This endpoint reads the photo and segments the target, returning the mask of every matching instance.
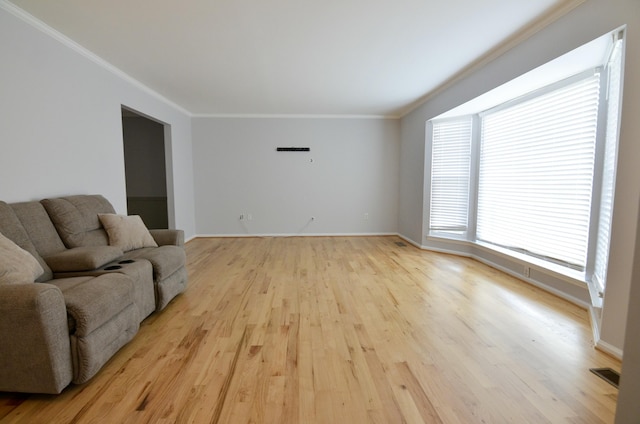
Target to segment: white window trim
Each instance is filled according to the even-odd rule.
[[[480,116],[491,111],[499,110],[558,89],[559,88],[571,84],[597,72],[601,69],[591,69],[584,72],[562,80],[477,114],[472,115],[474,120],[474,127],[472,145],[472,167],[470,181],[469,218],[469,228],[464,234],[457,234],[441,231],[429,231],[430,211],[430,196],[425,196],[425,225],[426,231],[425,238],[432,241],[459,242],[469,245],[473,245],[499,254],[553,273],[574,284],[578,281],[584,286],[588,281],[592,267],[588,261],[587,265],[587,269],[583,272],[566,267],[515,251],[476,240],[477,200],[479,161],[479,134]],[[430,195],[430,183],[432,153],[431,149],[427,149],[425,156],[427,165],[425,176],[429,179],[428,183]],[[426,141],[430,143],[432,135],[432,121],[428,121],[426,127],[428,137]],[[590,236],[589,249],[594,242]],[[592,256],[590,252],[588,260],[592,262]],[[594,192],[598,191],[594,187]]]

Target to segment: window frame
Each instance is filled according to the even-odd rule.
[[[429,213],[426,219],[426,224],[430,234],[438,235],[441,234],[448,238],[467,240],[470,231],[471,219],[471,211],[474,210],[471,206],[471,196],[470,194],[474,192],[472,184],[473,182],[472,178],[474,170],[473,144],[476,137],[475,128],[477,118],[474,116],[466,116],[439,120],[430,121],[429,129],[431,136],[431,147],[430,151],[431,155],[429,172],[430,180],[430,187],[427,202],[430,206],[433,202],[434,190],[433,184],[434,172],[434,163],[433,159],[435,147],[433,137],[435,130],[435,125],[443,123],[458,122],[463,120],[470,121],[471,140],[469,142],[469,172],[467,184],[467,201],[466,222],[463,228],[457,230],[453,229],[449,230],[442,228],[432,229],[432,210],[429,206]]]
[[[468,226],[465,234],[452,234],[445,231],[432,231],[429,225],[430,221],[431,167],[433,156],[432,148],[427,149],[427,155],[428,171],[425,175],[429,180],[424,182],[429,186],[428,196],[425,196],[426,236],[427,240],[436,241],[461,241],[466,242],[501,253],[519,260],[566,276],[574,280],[590,283],[594,269],[596,242],[600,207],[600,195],[602,183],[602,165],[604,158],[604,150],[605,136],[604,131],[606,120],[606,93],[608,85],[608,73],[601,67],[587,70],[572,76],[550,84],[526,94],[507,101],[493,107],[471,115],[473,122],[471,149],[471,167],[469,187],[469,199]],[[477,218],[480,151],[481,116],[488,113],[515,105],[567,86],[596,73],[600,73],[600,80],[601,88],[599,97],[598,116],[594,170],[592,185],[591,215],[589,221],[589,234],[587,250],[587,258],[584,271],[578,271],[539,258],[515,251],[511,251],[479,241],[476,236],[477,224]],[[431,145],[433,134],[433,122],[441,121],[437,118],[427,121],[427,144]],[[448,117],[441,120],[462,119],[470,115],[460,115],[456,117]]]
[[[562,263],[562,261],[554,259],[545,259],[542,255],[522,252],[518,249],[512,249],[507,247],[501,246],[503,249],[512,250],[519,253],[564,267],[576,270],[582,273],[587,273],[589,266],[590,253],[593,247],[593,239],[592,235],[593,229],[594,218],[599,210],[598,205],[594,200],[596,198],[595,194],[600,192],[598,184],[602,180],[596,177],[596,170],[603,160],[599,153],[599,147],[602,143],[601,123],[603,116],[603,70],[601,66],[597,68],[588,70],[548,85],[519,97],[503,103],[493,108],[477,113],[481,121],[486,116],[514,107],[581,82],[592,77],[598,77],[600,86],[598,97],[598,109],[596,119],[597,125],[596,134],[596,138],[594,146],[594,159],[590,193],[591,193],[591,202],[589,208],[590,212],[587,227],[587,242],[585,247],[586,255],[584,268],[578,269],[574,266]],[[477,234],[474,234],[473,242],[484,242],[489,245],[493,243],[477,239]],[[479,155],[476,159],[479,167],[481,159]],[[479,180],[475,192],[479,191]]]

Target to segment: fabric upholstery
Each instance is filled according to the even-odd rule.
[[[98,217],[106,231],[109,237],[109,244],[120,248],[125,252],[146,247],[156,247],[158,246],[146,227],[140,216],[136,215],[129,216],[113,214],[98,214]]]
[[[104,324],[86,336],[70,335],[71,355],[73,366],[73,382],[77,384],[83,384],[92,378],[115,353],[135,336],[139,328],[137,317],[136,305],[130,304]]]
[[[131,263],[124,263],[122,261],[117,265],[123,268],[114,271],[129,276],[133,282],[133,298],[138,311],[138,322],[141,322],[156,309],[155,290],[153,279],[153,269],[151,263],[146,260],[136,260]]]
[[[42,267],[34,257],[28,252],[20,247],[0,233],[0,285],[9,284],[16,284],[33,283],[44,271]]]
[[[0,338],[1,342],[0,355],[0,391],[55,394],[60,392],[72,381],[73,373],[66,313],[63,295],[57,287],[48,284],[0,285]]]
[[[79,276],[75,275],[77,276],[69,277],[57,278],[52,280],[48,283],[57,287],[63,292],[64,292],[84,283],[91,280],[91,276]],[[67,314],[67,318],[68,330],[69,334],[74,334],[76,326],[76,322],[73,316]],[[65,307],[66,310],[66,304]]]
[[[34,201],[32,202],[13,203],[11,206],[25,229],[36,249],[41,256],[49,256],[65,250],[65,246],[60,238],[47,213],[43,206],[38,202]]]
[[[97,213],[116,213],[112,205],[102,195],[77,195],[51,199],[45,199],[41,200],[65,245],[69,248],[84,246],[93,246],[108,245],[108,237],[98,218]]]
[[[47,256],[45,260],[54,273],[66,272],[87,271],[94,270],[103,266],[117,259],[123,255],[122,250],[116,247],[110,246],[88,246],[84,247],[79,247],[66,250],[51,256]]]
[[[179,294],[185,291],[188,278],[188,274],[185,267],[180,267],[176,272],[164,279],[156,283],[156,311],[161,311],[169,304],[171,300]]]
[[[68,312],[69,320],[70,359],[73,365],[72,382],[79,384],[84,383],[94,376],[105,363],[123,346],[135,336],[139,327],[138,310],[133,301],[133,281],[128,277],[119,273],[110,273],[94,277],[61,278],[52,281],[61,291]]]
[[[40,282],[50,280],[53,276],[52,272],[44,260],[39,254],[34,245],[29,238],[27,232],[18,218],[11,206],[0,200],[0,232],[19,246],[33,255],[42,267],[44,271],[43,273],[36,281]]]
[[[81,337],[87,335],[110,320],[130,304],[133,304],[133,282],[126,275],[113,273],[91,278],[87,281],[71,286],[64,286],[60,285],[68,315],[75,320],[75,334]],[[58,285],[55,280],[51,283]]]
[[[160,246],[155,248],[146,248],[134,250],[125,253],[124,258],[129,259],[145,259],[151,262],[153,266],[154,278],[156,282],[164,279],[176,272],[180,268],[185,266],[186,260],[186,254],[183,248],[175,246]]]
[[[153,270],[150,262],[143,259],[138,259],[134,260],[121,258],[118,260],[114,261],[94,270],[77,272],[60,272],[55,274],[56,278],[55,282],[62,278],[67,279],[80,275],[91,276],[97,276],[105,274],[123,274],[131,278],[133,282],[133,294],[134,302],[139,312],[139,322],[142,322],[149,315],[156,310],[156,303],[155,286],[153,280]],[[61,287],[63,291],[66,289]],[[75,323],[70,324],[75,325]]]
[[[184,231],[176,229],[151,229],[149,231],[155,241],[159,246],[168,245],[180,246],[184,246],[185,241],[184,236]]]

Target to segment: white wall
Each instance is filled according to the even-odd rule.
[[[0,135],[2,150],[0,157],[0,199],[9,202],[23,201],[70,194],[101,193],[110,200],[118,212],[126,214],[126,199],[121,112],[122,104],[171,125],[170,138],[171,148],[168,152],[173,164],[173,169],[168,170],[175,208],[171,213],[177,227],[184,229],[188,238],[195,233],[191,138],[191,121],[188,115],[98,64],[13,14],[5,3],[0,3]]]
[[[198,234],[207,235],[282,234],[364,234],[397,232],[399,143],[399,121],[382,119],[230,118],[195,118],[193,122],[194,164],[196,199],[196,218]],[[310,152],[276,152],[276,147],[310,147]],[[239,213],[251,213],[252,221],[239,221]]]
[[[622,366],[620,388],[616,410],[616,424],[620,424],[637,423],[640,416],[640,402],[638,402],[638,395],[640,392],[640,339],[638,335],[640,332],[640,224],[636,233],[635,261],[632,284],[628,303],[629,307],[624,348],[625,354]],[[640,215],[637,220],[640,223]]]
[[[621,351],[623,347],[628,295],[630,287],[637,213],[640,194],[640,123],[638,116],[640,109],[640,3],[636,0],[589,0],[518,46],[428,101],[403,119],[401,123],[401,160],[399,232],[419,244],[424,245],[422,226],[424,185],[425,121],[473,98],[606,33],[624,24],[628,24],[628,30],[623,110],[617,183],[607,290],[605,296],[601,332],[601,345]]]

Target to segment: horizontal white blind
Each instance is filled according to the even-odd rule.
[[[593,278],[600,292],[604,292],[609,255],[610,237],[615,181],[615,173],[617,158],[618,130],[620,107],[620,99],[622,64],[622,40],[618,40],[615,44],[608,65],[608,85],[607,118],[605,142],[600,208],[596,246],[596,253]]]
[[[449,231],[462,232],[467,230],[468,220],[469,179],[470,175],[472,124],[471,116],[459,119],[437,122],[433,122],[431,187],[430,208],[430,231]]]
[[[482,117],[481,146],[479,174],[477,239],[536,256],[578,269],[584,269],[587,253],[599,91],[599,76],[595,75],[588,78],[496,112],[491,112]]]

